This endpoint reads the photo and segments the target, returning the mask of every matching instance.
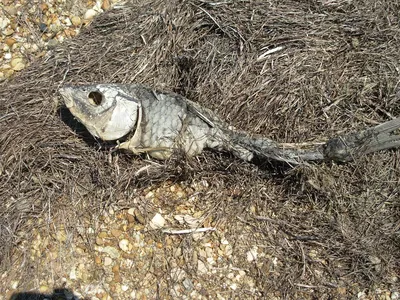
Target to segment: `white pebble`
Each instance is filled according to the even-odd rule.
[[[104,11],[101,9],[102,3],[102,1],[98,1],[100,0],[96,1],[96,3],[93,8],[94,11],[95,9],[95,11],[100,13]]]
[[[37,44],[32,44],[31,47],[31,52],[35,52],[39,50],[39,48]]]
[[[125,292],[129,289],[129,286],[127,285],[122,285],[121,288],[122,291]]]
[[[9,60],[12,58],[12,54],[8,52],[8,54],[7,52],[4,56],[4,59]]]
[[[0,29],[3,30],[9,25],[10,21],[7,17],[3,16],[5,17],[0,17]]]
[[[73,26],[72,25],[71,19],[67,17],[68,18],[65,18],[64,22],[66,26],[71,27],[69,26]]]
[[[13,289],[17,289],[18,285],[19,285],[19,281],[15,280],[16,281],[12,281],[11,284],[11,288]]]
[[[129,250],[129,241],[126,239],[121,239],[123,240],[119,241],[119,246],[124,252],[128,252]]]
[[[392,292],[390,297],[391,299],[392,300],[398,300],[400,297],[400,296],[399,292],[395,291],[393,292]]]
[[[86,20],[90,20],[94,18],[94,17],[97,13],[94,9],[90,9],[86,11],[84,15],[84,19]]]
[[[363,291],[362,291],[358,293],[357,296],[358,299],[365,299],[366,297],[366,293]]]
[[[259,247],[255,246],[247,252],[247,261],[250,262],[257,260],[258,252],[257,253],[258,248]]]
[[[110,266],[112,263],[112,259],[109,257],[105,257],[104,260],[104,265],[106,266]]]
[[[215,264],[216,263],[213,257],[209,257],[206,259],[208,264],[211,265]]]
[[[165,219],[160,215],[162,214],[157,213],[152,219],[150,222],[150,227],[154,229],[158,229],[164,227],[165,223]]]
[[[230,244],[229,243],[229,241],[224,238],[221,239],[221,244],[226,245]]]
[[[198,260],[198,264],[197,268],[198,274],[204,274],[208,272],[208,270],[205,264],[200,260]]]
[[[77,279],[76,270],[75,266],[73,267],[72,268],[70,272],[69,277],[71,280],[75,280]]]
[[[275,266],[279,265],[278,264],[278,258],[274,257],[272,260],[272,264]]]
[[[105,246],[107,247],[102,248],[102,252],[107,253],[110,257],[115,258],[119,258],[120,254],[118,250],[114,247],[110,246]]]

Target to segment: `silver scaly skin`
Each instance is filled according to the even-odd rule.
[[[160,92],[138,84],[123,85],[119,84],[95,84],[80,86],[66,86],[60,89],[60,93],[63,97],[65,105],[71,112],[88,130],[92,135],[105,141],[117,141],[118,148],[128,150],[136,154],[147,153],[152,157],[158,159],[168,159],[175,149],[183,150],[188,156],[194,156],[199,154],[206,148],[229,151],[242,160],[251,161],[255,156],[272,160],[284,161],[289,164],[298,164],[304,161],[326,160],[349,161],[355,155],[388,148],[381,143],[388,143],[391,148],[400,146],[400,136],[389,135],[388,128],[393,130],[399,127],[400,119],[393,120],[373,128],[361,132],[330,140],[324,145],[305,150],[293,148],[286,148],[269,139],[252,137],[231,127],[210,110],[177,94]]]

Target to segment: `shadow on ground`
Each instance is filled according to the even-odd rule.
[[[59,288],[61,289],[54,289],[54,292],[51,294],[45,294],[33,292],[22,292],[13,294],[10,298],[10,300],[77,300],[81,299],[74,295],[74,294],[71,290],[63,288]]]

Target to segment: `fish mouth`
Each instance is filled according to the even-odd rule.
[[[64,102],[64,103],[68,109],[69,109],[75,106],[74,103],[71,93],[71,89],[66,86],[59,89],[59,92],[63,98]]]

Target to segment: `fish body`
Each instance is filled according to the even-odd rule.
[[[65,105],[71,112],[88,130],[95,137],[107,141],[117,141],[120,149],[126,149],[138,154],[144,152],[157,159],[168,159],[175,149],[183,150],[189,156],[194,156],[200,154],[204,148],[210,148],[234,152],[238,156],[248,161],[252,159],[252,152],[238,144],[232,143],[232,139],[229,134],[228,126],[209,110],[201,107],[197,104],[177,94],[159,92],[138,84],[125,85],[115,84],[98,84],[96,85],[74,86],[66,86],[60,89]]]
[[[352,160],[354,156],[395,147],[400,147],[400,137],[392,132],[400,127],[400,118],[393,120],[363,131],[335,138],[322,145],[317,145],[307,149],[288,147],[277,143],[270,139],[262,137],[253,137],[230,126],[210,110],[177,94],[161,92],[139,84],[94,84],[79,86],[66,86],[60,89],[65,105],[71,112],[88,130],[94,137],[107,141],[115,141],[118,148],[128,150],[136,154],[147,153],[152,157],[158,159],[168,159],[175,150],[183,151],[187,156],[194,156],[199,154],[206,148],[227,151],[246,161],[251,161],[254,157],[280,161],[290,164],[297,164],[307,161],[319,161],[326,160],[347,161]]]

